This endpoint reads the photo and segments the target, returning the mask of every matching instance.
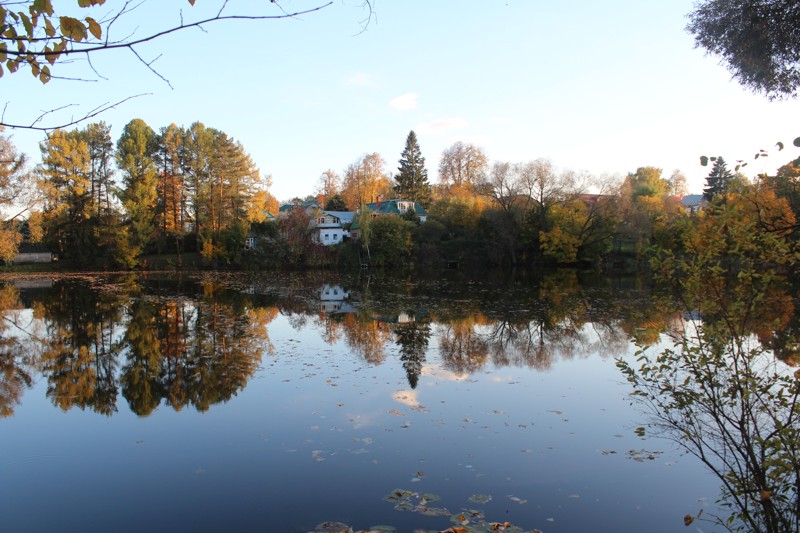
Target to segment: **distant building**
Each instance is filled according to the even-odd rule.
[[[692,214],[704,209],[708,202],[704,198],[702,194],[692,194],[684,196],[681,200],[681,205],[688,214]]]
[[[373,212],[373,216],[390,215],[388,214],[402,215],[409,211],[414,211],[422,223],[426,222],[427,216],[427,211],[419,204],[413,201],[402,199],[394,199],[386,201],[380,201],[366,205],[367,209]]]
[[[316,214],[316,216],[309,221],[309,226],[311,233],[311,240],[316,243],[326,246],[338,244],[350,237],[350,231],[356,212],[321,211]]]
[[[20,246],[18,252],[12,262],[16,264],[33,263],[49,263],[53,261],[53,255],[47,246],[37,243],[29,243],[23,242]]]

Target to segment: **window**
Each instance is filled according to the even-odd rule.
[[[329,240],[329,234],[325,233],[327,234],[324,234],[324,240],[327,240],[325,241]]]

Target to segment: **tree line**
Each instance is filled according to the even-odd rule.
[[[311,240],[309,211],[295,208],[288,216],[279,216],[278,202],[270,193],[271,177],[262,175],[242,145],[228,134],[195,121],[188,128],[171,124],[156,131],[139,118],[126,125],[115,144],[108,125],[101,122],[70,130],[56,130],[40,145],[41,161],[32,171],[7,137],[0,136],[0,200],[7,213],[0,250],[0,259],[11,261],[23,240],[43,243],[70,267],[126,269],[148,267],[148,259],[161,254],[180,269],[188,252],[205,267],[308,267],[337,264],[350,265],[367,251],[371,264],[379,267],[436,266],[458,263],[498,267],[631,261],[645,259],[653,247],[688,251],[704,225],[721,217],[796,240],[796,224],[800,201],[797,161],[782,166],[774,176],[759,176],[753,183],[718,156],[706,180],[702,204],[688,208],[680,202],[686,191],[686,178],[679,170],[666,177],[659,168],[644,166],[624,177],[601,178],[558,167],[545,158],[523,162],[491,161],[482,147],[458,141],[441,153],[438,183],[431,183],[415,132],[409,132],[395,173],[387,172],[385,160],[377,152],[360,156],[340,174],[330,168],[320,175],[315,193],[292,201],[297,205],[310,198],[329,211],[359,211],[360,240],[335,247],[322,247]],[[429,214],[423,225],[412,211],[401,217],[370,217],[365,206],[380,199],[401,198],[418,202]],[[247,238],[257,241],[255,248],[245,253]]]

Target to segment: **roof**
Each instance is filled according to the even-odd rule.
[[[280,206],[279,212],[283,213],[291,211],[293,208],[298,207],[304,209],[308,209],[312,207],[319,208],[319,204],[316,199],[309,199],[299,204],[287,203]]]
[[[685,195],[681,200],[681,205],[684,207],[694,207],[699,206],[703,198],[703,194],[691,194],[689,195]]]
[[[51,251],[46,245],[39,243],[28,243],[22,242],[19,247],[18,254],[39,253],[50,253]]]
[[[348,224],[352,223],[356,214],[355,212],[345,211],[323,211],[327,214],[338,218],[342,224]]]
[[[366,208],[374,212],[382,214],[393,214],[400,215],[401,213],[398,207],[398,202],[409,202],[414,205],[415,213],[419,216],[427,216],[426,210],[419,204],[410,200],[400,199],[393,199],[391,200],[383,201],[379,203],[370,203],[366,205]]]

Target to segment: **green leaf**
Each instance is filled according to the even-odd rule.
[[[706,156],[701,156],[700,158],[700,162],[701,166],[707,166],[709,161],[709,158]]]
[[[781,142],[777,142],[776,145],[777,146],[779,151],[783,150],[784,146],[785,145]]]
[[[794,146],[799,147],[800,147],[800,137],[798,137],[794,139],[793,144]]]
[[[102,35],[102,30],[100,26],[94,19],[90,17],[86,17],[86,21],[88,24],[88,28],[91,33],[96,39],[100,39]]]

